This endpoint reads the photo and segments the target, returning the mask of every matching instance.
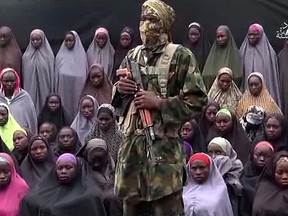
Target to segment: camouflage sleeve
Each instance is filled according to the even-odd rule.
[[[174,124],[181,124],[185,121],[197,115],[201,114],[202,108],[205,104],[207,100],[207,96],[205,86],[199,71],[196,60],[193,54],[186,48],[180,46],[176,51],[173,57],[172,62],[170,67],[170,71],[175,71],[177,78],[177,83],[180,87],[180,93],[176,96],[172,97],[168,97],[166,101],[162,104],[160,109],[162,116],[163,122],[165,125]],[[173,88],[173,86],[168,86],[168,88]]]

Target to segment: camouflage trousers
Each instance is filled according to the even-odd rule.
[[[184,216],[184,207],[182,197],[182,190],[177,192],[176,192],[164,197],[157,200],[149,201],[140,201],[139,203],[135,204],[130,204],[124,201],[124,212],[123,216]]]

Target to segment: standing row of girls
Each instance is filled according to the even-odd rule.
[[[261,73],[265,82],[263,85],[267,86],[268,91],[270,92],[272,97],[286,116],[288,109],[288,95],[285,86],[285,81],[287,78],[287,43],[285,41],[283,50],[279,53],[278,58],[267,37],[262,26],[258,24],[254,24],[249,27],[247,35],[239,50],[235,42],[232,34],[228,26],[219,26],[216,31],[216,39],[211,47],[203,29],[198,23],[191,23],[189,26],[189,30],[187,40],[185,44],[193,53],[195,55],[207,89],[210,90],[216,77],[219,70],[224,67],[228,67],[233,73],[233,79],[237,87],[243,92],[247,87],[247,83],[246,81],[252,72],[257,72]]]
[[[70,31],[65,34],[65,38],[55,58],[47,38],[42,30],[38,29],[33,30],[30,35],[30,42],[22,57],[21,52],[14,37],[11,29],[7,27],[0,27],[0,64],[1,70],[8,67],[14,69],[18,75],[24,88],[30,96],[35,106],[37,115],[41,112],[47,96],[52,93],[58,93],[62,100],[63,105],[71,118],[74,118],[77,112],[78,104],[80,97],[91,92],[91,84],[88,78],[96,84],[100,77],[104,76],[110,86],[112,82],[117,79],[114,72],[119,66],[122,60],[128,51],[133,45],[133,31],[126,26],[121,33],[119,45],[116,50],[116,55],[113,47],[110,42],[109,32],[104,28],[98,28],[95,33],[94,37],[86,53],[79,36],[76,31]],[[111,90],[103,89],[104,96],[97,92],[100,104],[111,102],[100,97],[105,97],[105,94],[111,98]],[[92,74],[87,74],[92,70]]]

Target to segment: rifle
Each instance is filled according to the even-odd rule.
[[[152,146],[155,139],[155,134],[153,126],[152,116],[150,110],[146,109],[139,109],[139,112],[141,120],[144,130],[147,143],[147,156],[150,161],[151,164],[154,165],[156,164],[156,160],[153,151]],[[127,78],[132,75],[132,79],[136,82],[137,86],[137,91],[143,91],[144,89],[143,83],[142,81],[140,69],[138,63],[129,59],[126,57],[127,66],[127,70],[121,70],[117,71],[117,76],[121,76]]]

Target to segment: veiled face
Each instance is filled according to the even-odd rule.
[[[101,33],[101,32],[97,34],[95,40],[100,49],[104,48],[104,47],[106,44],[108,40],[108,38],[106,34],[105,33]]]
[[[92,169],[96,171],[100,171],[103,166],[105,166],[108,162],[108,157],[107,153],[104,149],[100,148],[95,148],[90,152],[89,152],[87,160],[88,160],[88,163]]]
[[[249,29],[248,32],[248,40],[250,45],[255,46],[259,43],[260,39],[260,32],[257,30]]]
[[[232,128],[233,124],[233,121],[231,117],[225,114],[221,114],[223,113],[219,114],[216,118],[215,124],[218,131],[222,133],[224,133],[228,131]]]
[[[188,141],[192,139],[194,135],[194,129],[192,124],[190,123],[192,122],[187,121],[189,122],[184,123],[184,124],[181,129],[181,136],[183,140]]]
[[[13,135],[13,142],[14,146],[16,149],[21,151],[22,150],[27,149],[29,143],[28,138],[24,133],[23,131],[15,131]]]
[[[65,150],[65,149],[69,150],[74,148],[76,144],[76,142],[72,128],[65,127],[60,130],[58,136],[58,143],[60,148]]]
[[[72,50],[74,48],[75,44],[75,37],[73,33],[67,33],[65,36],[64,42],[66,47],[70,50]]]
[[[218,29],[216,32],[216,40],[219,45],[219,46],[223,47],[227,45],[229,40],[229,37],[228,32],[223,29]]]
[[[42,46],[43,40],[40,34],[36,33],[33,33],[30,38],[31,43],[34,48],[34,49],[38,49]]]
[[[194,180],[199,184],[201,184],[205,182],[208,178],[209,174],[209,167],[204,161],[200,160],[196,160],[192,162],[190,166],[190,171]]]
[[[275,175],[274,173],[275,180],[279,186],[284,187],[288,187],[288,163],[287,161],[283,161],[283,162],[278,161],[276,165]]]
[[[282,134],[282,129],[283,131],[281,124],[279,120],[273,117],[270,117],[265,124],[265,133],[269,141],[270,140],[275,140],[279,138]]]
[[[10,184],[11,180],[11,167],[8,162],[4,161],[0,161],[0,191],[4,189]]]
[[[128,48],[130,45],[132,41],[131,36],[127,33],[123,34],[120,36],[120,43],[123,49],[124,48]]]
[[[72,161],[68,161],[62,160],[64,161],[59,161],[59,162],[56,166],[56,173],[59,181],[63,184],[67,184],[71,182],[75,179],[76,175],[76,166]]]
[[[189,30],[188,36],[191,43],[193,45],[198,43],[200,39],[201,35],[201,34],[197,28],[193,27],[192,26]]]
[[[7,108],[3,106],[0,106],[0,126],[3,126],[7,124],[9,115]]]
[[[0,28],[0,46],[3,47],[7,46],[10,42],[12,38],[12,33],[10,29],[5,27],[1,27],[3,28]]]
[[[217,156],[217,155],[221,155],[226,156],[226,154],[220,146],[216,144],[212,143],[208,145],[208,154],[213,158]]]

